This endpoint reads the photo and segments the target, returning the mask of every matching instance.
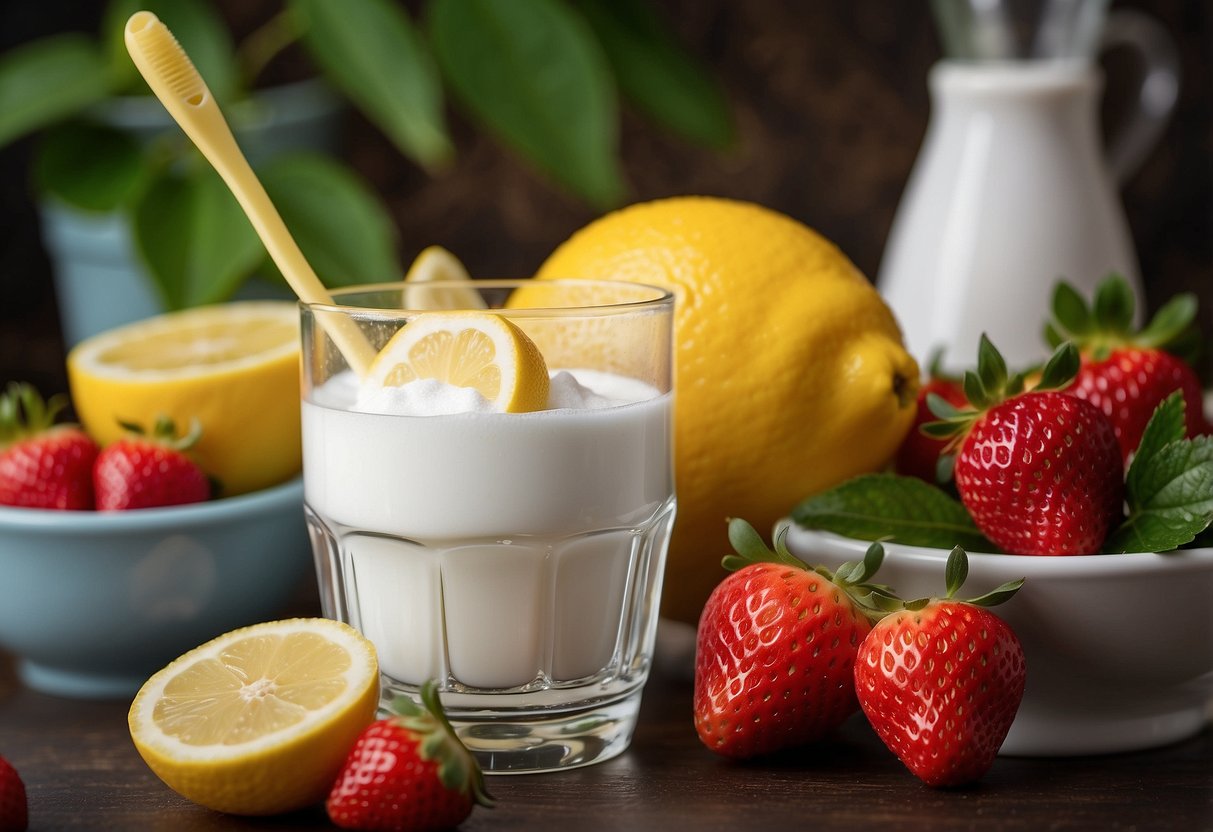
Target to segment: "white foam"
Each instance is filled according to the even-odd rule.
[[[363,385],[359,389],[352,409],[363,413],[389,415],[438,416],[471,413],[494,412],[494,405],[474,388],[453,386],[433,379],[418,379],[400,386]]]
[[[443,416],[467,413],[484,413],[499,412],[495,406],[475,389],[451,385],[432,379],[419,379],[400,386],[359,385],[350,373],[344,373],[324,385],[324,395],[317,395],[318,401],[329,406],[338,406],[362,413],[399,416]],[[652,387],[636,380],[597,371],[580,369],[555,371],[551,374],[547,410],[593,410],[630,404],[654,397],[657,393]]]

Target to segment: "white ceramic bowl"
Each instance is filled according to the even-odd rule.
[[[16,655],[19,675],[28,686],[52,694],[81,697],[123,697],[131,695],[157,669],[184,652],[232,628],[276,617],[310,572],[312,562],[303,511],[302,478],[243,496],[190,505],[112,513],[47,511],[0,507],[0,647]]]
[[[973,598],[1008,580],[1026,577],[1025,585],[1012,600],[993,609],[1013,627],[1023,645],[1028,666],[1024,699],[1000,753],[1027,756],[1066,756],[1131,751],[1163,745],[1192,736],[1208,723],[1213,689],[1213,548],[1168,553],[1048,557],[971,553],[969,578],[959,597]],[[905,599],[943,594],[947,551],[886,543],[886,559],[875,580],[892,586]],[[792,526],[786,538],[789,550],[812,565],[835,567],[844,561],[860,560],[870,543]]]

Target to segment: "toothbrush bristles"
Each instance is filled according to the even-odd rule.
[[[207,87],[186,53],[168,28],[162,25],[155,25],[144,28],[136,34],[141,44],[143,53],[156,73],[176,97],[191,104],[198,104],[205,96]]]

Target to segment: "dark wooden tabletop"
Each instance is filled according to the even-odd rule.
[[[933,790],[919,784],[877,740],[860,716],[850,720],[833,740],[760,762],[739,764],[717,758],[700,745],[691,726],[689,683],[655,675],[647,688],[638,732],[631,748],[613,761],[565,773],[489,778],[489,787],[499,804],[494,810],[477,809],[460,829],[474,830],[774,830],[778,829],[835,830],[1135,830],[1213,830],[1213,732],[1208,730],[1180,744],[1148,752],[1093,758],[1049,759],[1000,758],[980,786],[958,790]],[[0,752],[18,768],[28,789],[32,830],[300,830],[331,829],[321,808],[274,818],[250,819],[221,815],[191,804],[166,788],[142,763],[128,737],[125,701],[79,701],[46,696],[23,687],[13,672],[11,659],[0,654]]]

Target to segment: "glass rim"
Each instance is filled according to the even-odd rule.
[[[650,295],[642,298],[608,302],[580,304],[573,306],[527,306],[505,309],[491,308],[482,311],[493,313],[507,313],[512,317],[539,315],[601,312],[615,314],[652,307],[672,306],[676,297],[671,290],[654,284],[620,280],[602,279],[561,278],[538,281],[534,278],[471,278],[467,279],[445,279],[411,283],[400,281],[351,285],[328,289],[331,300],[318,302],[298,301],[300,308],[313,312],[383,316],[402,313],[415,315],[448,311],[475,311],[463,306],[448,310],[423,309],[406,306],[394,307],[340,303],[342,296],[368,295],[396,292],[409,288],[441,290],[461,288],[488,289],[510,289],[537,282],[546,287],[586,288],[596,286],[613,289],[647,290]]]

